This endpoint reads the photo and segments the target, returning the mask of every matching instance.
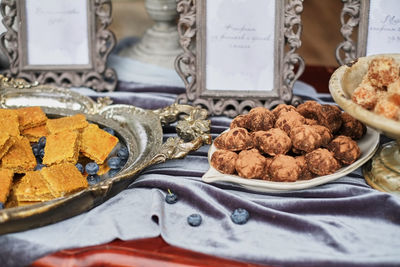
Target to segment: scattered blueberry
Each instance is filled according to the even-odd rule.
[[[114,176],[122,169],[119,168],[117,169],[110,169],[108,172],[109,177],[113,177]]]
[[[95,175],[99,171],[99,167],[97,163],[93,162],[90,162],[86,164],[85,168],[86,172],[90,175]]]
[[[102,129],[112,135],[115,135],[115,133],[113,129],[108,127],[106,127]]]
[[[0,210],[4,209],[4,205],[1,201],[0,204]]]
[[[47,137],[44,136],[40,137],[40,138],[38,142],[39,149],[40,148],[44,148],[46,144],[46,138]]]
[[[87,177],[87,181],[89,185],[94,185],[100,182],[100,176],[96,174],[92,175],[88,175]]]
[[[82,164],[80,163],[78,163],[75,165],[78,170],[82,173],[84,172],[84,168]]]
[[[36,157],[40,155],[39,154],[40,149],[38,144],[36,143],[32,145],[32,149],[33,153]]]
[[[111,169],[117,169],[121,167],[121,158],[117,157],[112,157],[108,159],[107,164]]]
[[[37,171],[35,170],[40,170],[44,167],[46,167],[46,165],[39,163],[35,166],[34,170]]]
[[[172,192],[168,189],[168,193],[165,197],[165,201],[169,204],[174,204],[178,201],[178,197],[177,194],[176,194]]]
[[[236,224],[245,224],[248,220],[250,216],[248,211],[242,208],[236,208],[231,215],[231,220]]]
[[[122,146],[117,152],[117,156],[121,158],[122,159],[127,159],[129,155],[129,153],[128,149],[124,146]]]
[[[202,221],[202,218],[200,214],[190,214],[192,215],[188,216],[187,221],[190,226],[196,227],[200,225]]]

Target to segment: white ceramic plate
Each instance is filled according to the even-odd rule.
[[[220,182],[229,182],[237,184],[254,191],[265,192],[279,192],[304,189],[314,187],[337,179],[357,169],[365,163],[373,156],[377,149],[379,144],[379,133],[375,130],[367,126],[367,132],[365,136],[357,142],[361,152],[361,156],[357,161],[350,165],[343,167],[333,174],[316,177],[312,179],[293,182],[280,182],[266,181],[258,179],[250,179],[242,178],[237,175],[229,175],[221,173],[211,166],[211,163],[209,170],[203,175],[202,180],[207,183]],[[217,150],[212,143],[208,153],[208,159],[210,164],[212,154]]]

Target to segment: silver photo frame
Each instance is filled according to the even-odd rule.
[[[112,20],[112,11],[111,0],[64,0],[65,2],[46,0],[1,0],[0,11],[3,17],[2,22],[7,30],[0,37],[0,46],[9,60],[9,68],[4,72],[8,76],[24,79],[29,82],[35,82],[64,87],[88,87],[98,91],[113,91],[116,87],[118,79],[115,71],[107,66],[107,59],[116,42],[114,35],[108,28]]]
[[[301,99],[293,94],[292,90],[295,82],[304,71],[305,67],[304,59],[295,52],[301,45],[301,34],[302,30],[301,17],[303,6],[302,0],[269,0],[275,7],[273,11],[273,20],[270,26],[273,30],[273,49],[271,59],[267,62],[261,62],[272,68],[272,79],[268,90],[255,90],[248,90],[247,86],[243,86],[243,90],[236,88],[231,90],[227,87],[218,87],[207,79],[207,68],[209,68],[207,55],[216,52],[208,49],[212,41],[207,44],[207,31],[214,32],[210,27],[211,23],[207,24],[208,15],[206,10],[216,2],[209,4],[211,0],[198,1],[192,0],[177,0],[177,9],[179,14],[178,29],[181,46],[184,52],[176,58],[175,68],[185,85],[186,92],[177,97],[177,103],[188,103],[205,108],[212,115],[223,115],[231,117],[245,113],[253,107],[260,106],[271,108],[281,103],[286,103],[296,105],[300,103]],[[252,0],[247,0],[247,8],[260,9]],[[230,10],[226,9],[223,14],[228,14]],[[266,11],[264,17],[268,16]],[[252,24],[246,22],[247,26]],[[262,75],[257,73],[258,77]]]
[[[341,33],[344,39],[337,47],[335,53],[337,61],[340,65],[349,64],[357,58],[373,54],[396,53],[400,53],[400,9],[396,7],[400,4],[397,0],[392,1],[374,0],[342,0],[343,6],[340,17],[341,23]],[[380,5],[386,8],[374,8],[373,5]],[[390,3],[397,5],[395,8],[391,7]]]

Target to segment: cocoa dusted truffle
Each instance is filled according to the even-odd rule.
[[[344,164],[351,164],[357,160],[360,157],[361,153],[359,148],[356,142],[350,138],[351,137],[340,135],[342,136],[338,136],[332,140],[329,144],[327,148],[333,153],[334,157]]]
[[[324,126],[328,128],[333,134],[337,132],[340,128],[342,123],[341,116],[341,111],[337,106],[333,105],[322,105],[322,107],[321,111],[318,115],[318,120],[319,124]]]
[[[228,132],[225,132],[215,138],[214,141],[214,146],[219,149],[225,149],[225,140],[227,133]]]
[[[322,106],[321,104],[315,101],[307,101],[297,106],[297,112],[298,112],[303,116],[308,119],[318,120],[318,114],[321,112]]]
[[[269,174],[271,178],[272,181],[285,182],[295,182],[299,177],[301,170],[295,158],[287,155],[283,155],[281,154],[274,157],[270,165],[269,166]]]
[[[238,127],[249,129],[248,124],[249,119],[248,119],[247,115],[239,115],[235,117],[230,124],[230,129],[232,129]]]
[[[221,149],[223,150],[218,150],[213,153],[211,157],[211,164],[214,168],[223,173],[228,174],[234,174],[235,172],[235,167],[238,156],[236,153],[228,150],[225,150]]]
[[[252,149],[250,150],[244,150],[240,152],[236,161],[236,170],[241,177],[250,179],[259,178],[265,177],[265,173],[267,164],[266,158],[262,155],[260,153],[257,149]]]
[[[300,171],[299,178],[297,179],[304,180],[308,180],[313,178],[313,174],[311,172],[308,168],[308,165],[305,159],[305,157],[306,156],[303,155],[295,157],[297,163],[300,169]]]
[[[272,162],[273,158],[269,157],[265,157],[266,162],[265,165],[265,170],[262,176],[261,177],[262,180],[265,180],[270,181],[271,179],[271,178],[269,174],[269,167]]]
[[[338,170],[341,167],[340,164],[333,155],[333,153],[326,149],[322,148],[319,148],[307,154],[306,153],[305,157],[308,167],[309,170],[313,173],[321,176],[331,174]]]
[[[339,134],[342,135],[348,136],[354,140],[358,140],[362,138],[365,134],[367,129],[365,125],[353,117],[349,114],[345,112],[344,111],[341,115],[342,121],[342,125],[339,131]]]
[[[244,128],[237,127],[232,129],[231,129],[227,132],[225,137],[224,138],[225,142],[224,140],[225,149],[232,151],[237,151],[242,150],[249,149],[253,147],[252,140],[252,135]]]
[[[310,152],[315,149],[321,146],[322,140],[322,139],[320,135],[316,130],[314,127],[307,125],[302,125],[296,127],[291,130],[290,135],[290,139],[292,140],[292,144],[296,149],[307,152]]]
[[[248,122],[248,126],[251,131],[258,131],[262,130],[265,131],[270,129],[273,128],[275,121],[275,117],[273,113],[268,109],[263,107],[257,107],[252,109],[251,109],[249,113],[247,114]]]
[[[275,107],[272,111],[276,119],[282,114],[289,111],[296,111],[296,108],[294,106],[285,104],[279,104],[279,105]]]
[[[320,125],[312,125],[312,126],[318,133],[321,137],[321,145],[322,147],[326,147],[331,140],[332,140],[333,136],[331,132],[327,127]]]
[[[284,131],[278,128],[273,128],[267,131],[258,131],[254,133],[253,137],[253,141],[255,145],[260,151],[269,155],[274,156],[280,154],[286,154],[290,149],[292,145],[291,139],[289,137]]]
[[[291,130],[292,129],[305,123],[305,118],[297,112],[295,111],[289,111],[282,114],[281,115],[277,120],[275,124],[275,127],[280,129],[284,131],[289,135]]]

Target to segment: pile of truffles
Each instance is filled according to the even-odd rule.
[[[227,174],[236,174],[244,178],[283,182],[294,182],[298,180],[306,180],[318,176],[332,174],[344,165],[353,164],[360,156],[361,152],[355,140],[361,139],[366,132],[366,127],[360,122],[333,105],[322,105],[315,101],[308,101],[296,107],[284,104],[279,105],[271,111],[263,107],[252,108],[249,113],[235,117],[230,125],[230,129],[217,137],[214,141],[214,146],[218,149],[211,155],[211,165],[220,172]]]
[[[400,120],[400,67],[393,58],[383,56],[372,59],[368,67],[368,70],[359,86],[354,91],[352,97],[352,101],[360,105],[364,108],[391,119],[398,121]]]

